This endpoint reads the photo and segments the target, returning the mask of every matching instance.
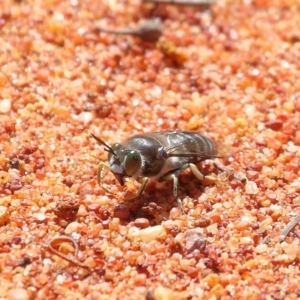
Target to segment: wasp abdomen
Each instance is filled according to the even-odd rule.
[[[169,146],[167,151],[169,156],[185,157],[189,158],[193,161],[198,161],[211,158],[217,157],[217,147],[215,143],[207,137],[203,135],[192,132],[188,132],[182,131],[184,132],[174,132],[169,134],[167,138]]]

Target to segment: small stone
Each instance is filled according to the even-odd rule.
[[[0,226],[4,225],[8,220],[9,218],[8,208],[5,206],[0,206]]]
[[[30,298],[29,294],[27,290],[23,288],[12,288],[8,291],[7,295],[7,299],[10,300],[29,300]]]
[[[64,191],[64,187],[61,185],[56,185],[52,187],[51,192],[53,195],[61,195]]]
[[[251,195],[253,195],[258,194],[259,190],[256,183],[253,181],[248,181],[245,186],[245,193]]]
[[[199,272],[198,268],[193,267],[189,267],[187,271],[187,274],[190,278],[194,279],[198,277]]]
[[[180,231],[182,230],[183,224],[182,220],[167,220],[161,223],[161,224],[168,232],[173,231],[177,229]]]
[[[203,277],[203,282],[205,282],[209,285],[208,286],[212,288],[213,287],[218,284],[220,280],[218,275],[216,274],[208,274],[204,279]]]
[[[269,207],[271,205],[271,201],[269,200],[263,200],[265,201],[260,201],[259,204],[263,207]]]
[[[212,224],[208,226],[207,227],[206,229],[208,233],[212,234],[213,235],[217,234],[218,232],[218,225],[219,224],[216,223]]]
[[[200,228],[194,228],[196,229],[191,229],[187,230],[184,234],[185,240],[184,247],[188,254],[189,253],[190,253],[197,249],[198,250],[200,251],[204,249],[206,245],[206,239],[203,235],[203,230]]]
[[[75,251],[75,250],[73,246],[74,245],[72,245],[67,242],[62,242],[59,246],[59,251],[64,254],[74,253]]]
[[[9,188],[12,193],[14,193],[16,191],[21,189],[22,187],[22,185],[19,179],[17,178],[13,178],[12,180]]]
[[[239,128],[244,128],[248,127],[248,123],[247,119],[241,118],[237,118],[235,121],[235,125]]]
[[[0,113],[8,113],[11,109],[11,100],[7,99],[4,99],[0,101]]]
[[[36,220],[42,222],[46,219],[46,215],[44,213],[38,212],[40,213],[34,213],[33,216]]]
[[[93,118],[93,114],[90,112],[83,112],[81,113],[80,113],[78,117],[80,121],[81,121],[85,124],[87,124],[91,122]]]
[[[145,274],[137,274],[133,279],[136,286],[144,286],[146,282],[147,278],[147,275]]]
[[[12,200],[12,196],[5,196],[7,197],[0,198],[0,206],[8,205],[11,204]]]
[[[142,242],[148,243],[156,239],[165,235],[166,235],[166,232],[163,226],[159,225],[151,227],[150,227],[143,229],[142,228],[139,232],[139,236]]]
[[[175,207],[171,209],[170,214],[170,218],[173,220],[177,219],[180,215],[181,213],[180,209],[179,209]]]
[[[141,229],[149,227],[149,220],[145,218],[137,218],[134,223],[136,227],[141,228]]]
[[[257,253],[263,253],[268,251],[268,245],[266,244],[259,244],[255,249]]]
[[[19,236],[14,236],[13,238],[12,236],[11,242],[12,244],[17,245],[21,244],[22,240],[23,239]]]
[[[245,114],[246,114],[248,118],[252,118],[253,116],[256,112],[256,107],[253,105],[248,104],[246,105],[245,106],[245,110],[244,108]]]
[[[0,171],[0,183],[6,184],[7,183],[11,181],[12,179],[12,175],[7,172],[3,171]]]
[[[295,260],[296,258],[299,254],[299,247],[296,246],[288,243],[287,242],[283,242],[282,244],[281,242],[281,247],[284,252],[290,260]]]
[[[62,198],[56,201],[55,206],[53,210],[55,214],[58,218],[61,218],[67,220],[73,220],[77,215],[79,208],[79,203],[76,198],[68,197],[64,198]],[[83,213],[83,210],[80,212]],[[85,216],[85,213],[84,215],[81,216]]]
[[[267,121],[265,124],[266,128],[273,129],[271,130],[277,131],[281,129],[283,125],[283,122],[279,120],[269,120],[271,121]]]
[[[273,219],[270,217],[266,217],[262,222],[261,220],[260,226],[259,226],[261,230],[267,230],[273,222]]]
[[[113,218],[109,223],[109,230],[112,231],[116,231],[116,233],[119,229],[120,225],[120,219],[118,218]]]
[[[128,239],[132,241],[136,241],[139,240],[140,233],[140,229],[136,227],[133,227],[129,228],[127,236]]]
[[[227,291],[223,288],[221,284],[219,284],[215,285],[212,289],[211,288],[210,295],[216,299],[218,299],[227,294]]]
[[[186,271],[190,268],[191,264],[191,260],[187,259],[181,259],[179,263],[182,270],[185,271]]]
[[[249,223],[246,221],[241,220],[237,222],[234,225],[235,229],[239,231],[243,231],[248,229],[249,227]]]
[[[252,244],[253,243],[253,239],[250,237],[241,237],[240,239],[240,243],[243,244]]]
[[[284,102],[282,107],[284,111],[288,113],[292,113],[294,111],[295,107],[295,106],[294,102],[290,101],[286,101],[288,102]]]
[[[296,145],[293,144],[295,143],[289,142],[287,147],[287,151],[294,153],[299,152],[300,152],[300,147]]]
[[[115,206],[114,213],[114,217],[124,220],[128,219],[130,215],[130,211],[128,207],[127,206],[120,204],[122,205],[120,205],[116,207]]]
[[[65,234],[68,235],[74,232],[77,232],[80,225],[78,222],[71,222],[65,229]]]
[[[170,289],[162,286],[158,286],[154,291],[154,299],[157,300],[171,300],[175,299],[175,297],[174,292]]]
[[[84,205],[80,205],[78,211],[77,215],[83,217],[87,216],[88,214],[88,213],[85,206]]]

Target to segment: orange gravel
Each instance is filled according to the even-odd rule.
[[[287,224],[300,213],[300,183],[299,176],[300,154],[300,3],[296,0],[217,0],[209,11],[194,7],[143,4],[141,0],[116,1],[74,0],[1,0],[0,13],[0,299],[16,300],[39,299],[113,299],[132,300],[223,299],[291,300],[300,298],[300,233],[298,224],[281,243],[280,235]],[[138,183],[130,180],[123,189],[109,173],[103,181],[111,195],[96,184],[97,163],[107,160],[107,153],[89,134],[95,134],[111,145],[136,133],[160,131],[169,129],[191,130],[207,134],[222,147],[232,146],[232,156],[220,160],[224,165],[248,177],[246,184],[219,171],[216,182],[207,181],[202,184],[186,170],[179,177],[179,192],[186,214],[182,214],[173,196],[171,182],[149,184],[139,201],[126,202],[126,196],[137,191]],[[162,34],[157,43],[144,41],[140,37],[99,32],[96,28],[136,28],[148,18],[161,18]],[[203,170],[211,170],[208,163],[202,166]]]

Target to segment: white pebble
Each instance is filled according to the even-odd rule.
[[[7,214],[8,210],[7,207],[3,206],[0,206],[0,217],[1,217]]]
[[[68,235],[72,233],[77,232],[80,224],[77,222],[71,222],[65,229],[65,234],[67,234]]]
[[[299,247],[295,245],[291,244],[286,243],[288,242],[283,242],[282,241],[281,246],[282,249],[290,260],[295,260],[297,256],[298,258],[299,256]]]
[[[36,212],[38,213],[34,213],[33,216],[36,220],[42,222],[46,219],[46,215],[45,214],[41,212]]]
[[[0,113],[8,113],[11,109],[11,100],[7,99],[4,99],[0,101]]]
[[[14,300],[29,300],[30,298],[30,296],[27,290],[23,288],[20,288],[16,287],[8,290],[7,294],[7,298],[5,299]]]
[[[259,190],[256,183],[253,181],[248,181],[245,187],[245,193],[248,194],[253,195],[258,194]]]
[[[78,119],[82,121],[85,124],[87,124],[91,122],[93,118],[93,114],[90,112],[83,112],[78,115]]]
[[[164,227],[160,225],[155,226],[151,227],[150,227],[140,230],[139,233],[140,240],[147,243],[152,241],[166,234]]]
[[[218,233],[218,225],[219,224],[215,223],[211,225],[210,225],[206,228],[208,233],[210,233],[214,235]]]
[[[128,236],[128,239],[132,241],[136,241],[139,240],[139,235],[140,229],[136,227],[131,227],[130,229],[129,227],[127,238]]]
[[[255,251],[256,249],[256,253],[263,253],[268,251],[268,245],[264,244],[259,244],[261,245],[256,246]]]
[[[246,105],[245,106],[244,111],[248,118],[252,118],[256,111],[256,107],[253,105],[248,104]]]
[[[289,142],[287,147],[287,151],[294,153],[296,153],[300,151],[300,147],[295,145],[294,144],[293,142]]]
[[[241,237],[240,239],[240,243],[243,244],[249,244],[253,243],[253,241],[251,237]]]

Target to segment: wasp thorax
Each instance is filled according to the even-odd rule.
[[[132,150],[125,156],[124,164],[124,168],[126,175],[130,177],[135,175],[140,169],[142,164],[142,161],[140,153],[136,151]]]

